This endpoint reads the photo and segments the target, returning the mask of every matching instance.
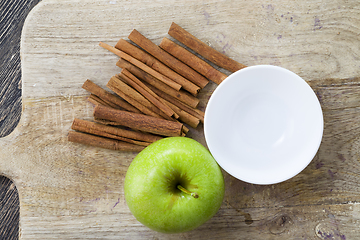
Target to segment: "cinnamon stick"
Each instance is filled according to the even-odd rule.
[[[152,91],[145,85],[127,70],[123,69],[121,73],[125,75],[129,78],[126,78],[126,82],[134,88],[152,103],[168,116],[170,117],[174,117],[176,119],[180,117],[170,108],[170,107],[163,103],[161,99]]]
[[[116,127],[109,126],[85,120],[83,120],[75,118],[71,127],[71,129],[88,133],[92,133],[91,130],[102,132],[107,134],[124,138],[131,140],[137,140],[143,142],[151,143],[156,141],[162,139],[162,137],[154,135],[147,133],[140,132],[128,130]],[[88,129],[84,131],[80,129]]]
[[[112,121],[102,119],[94,117],[94,121],[97,123],[98,123],[109,126],[113,126],[117,127],[122,126],[120,123]]]
[[[203,57],[213,63],[219,66],[232,72],[239,70],[246,67],[246,66],[234,60],[219,52],[207,45],[203,42],[189,33],[178,25],[173,22],[168,32],[168,34]]]
[[[103,119],[95,117],[94,118],[95,122],[105,125],[112,126],[117,126],[115,127],[124,126],[121,123],[113,121]],[[189,129],[184,125],[183,124],[183,128],[182,130],[185,135],[184,136],[189,132]],[[175,120],[178,122],[180,121]]]
[[[130,83],[134,80],[138,83],[141,83],[141,86],[143,86],[147,89],[145,91],[142,91],[140,86],[139,90],[141,90],[145,95],[147,90],[149,94],[148,95],[149,98],[151,98],[151,95],[155,97],[158,101],[159,104],[163,104],[158,106],[161,108],[167,108],[168,106],[161,101],[164,101],[160,98],[154,93],[149,89],[142,83],[140,81],[136,81],[137,79],[129,72],[125,69],[125,71],[133,77],[133,80],[126,75],[122,73],[120,75],[121,79],[129,83]],[[169,117],[171,116],[166,115],[158,108],[154,109],[155,110],[153,111],[158,110],[161,112],[159,112],[160,116],[167,120],[179,122],[177,119],[180,116],[175,112],[172,110],[174,109],[170,109],[171,112],[174,112],[173,114],[174,118]],[[183,126],[183,132],[187,133],[190,130],[185,126]],[[157,111],[155,112],[159,113]]]
[[[113,81],[113,84],[115,84],[115,87],[130,97],[142,104],[151,111],[157,115],[150,114],[151,116],[163,118],[168,120],[172,120],[171,116],[166,115],[164,112],[155,105],[139,92],[135,89],[128,85],[126,84],[132,80],[127,76],[123,74],[120,74],[115,76],[115,78],[113,78],[109,81]],[[178,117],[177,115],[174,117]]]
[[[130,85],[132,86],[145,96],[145,94],[148,100],[153,102],[155,104],[154,105],[158,106],[160,110],[170,108],[170,110],[168,114],[169,117],[173,116],[177,119],[178,118],[183,122],[188,124],[193,127],[196,128],[199,123],[200,120],[183,111],[177,107],[156,95],[156,94],[143,83],[134,76],[128,71],[124,68],[120,76]],[[186,129],[185,131],[186,133],[190,130]],[[172,119],[167,119],[170,120],[174,120]]]
[[[107,84],[108,89],[109,88],[117,94],[122,98],[141,112],[147,115],[159,118],[163,118],[160,115],[154,112],[148,108],[143,104],[144,100],[143,101],[143,96],[135,94],[135,92],[131,91],[134,89],[130,89],[130,91],[127,91],[128,88],[122,88],[121,85],[124,84],[122,81],[115,77],[112,77]]]
[[[115,108],[118,108],[116,107],[118,106],[114,107],[114,105],[111,105],[107,103],[95,95],[91,93],[89,97],[87,98],[89,102],[93,103],[95,105],[99,104]]]
[[[71,142],[79,143],[89,145],[95,147],[99,147],[114,150],[116,150],[134,152],[139,152],[145,148],[144,146],[141,146],[112,139],[96,136],[86,133],[71,131],[70,131],[68,135],[68,140]]]
[[[95,95],[102,100],[112,107],[117,108],[119,107],[124,109],[128,111],[135,112],[140,112],[132,106],[130,104],[119,98],[113,94],[105,90],[90,80],[86,80],[82,86],[82,88],[86,90]],[[118,107],[114,107],[117,106],[119,106]]]
[[[183,129],[183,124],[176,122],[145,115],[141,114],[133,113],[115,109],[100,105],[96,105],[94,109],[94,117],[107,120],[114,121],[121,123],[123,126],[142,131],[160,135],[165,136],[181,136]]]
[[[169,67],[195,84],[201,88],[203,88],[207,85],[209,81],[207,79],[197,72],[171,55],[159,47],[140,33],[135,29],[129,34],[128,38],[149,53]]]
[[[192,115],[197,118],[200,119],[201,122],[204,123],[204,112],[198,109],[187,106],[189,105],[184,104],[178,100],[161,91],[160,91],[154,87],[148,84],[147,86],[152,90],[160,97],[175,105],[176,106]]]
[[[181,109],[175,105],[170,102],[167,101],[163,99],[167,105],[173,109],[179,116],[179,120],[187,124],[193,128],[195,128],[199,125],[200,121],[201,120],[197,118],[185,111]]]
[[[159,46],[164,50],[166,51],[175,57],[195,70],[210,80],[216,83],[216,84],[220,84],[223,80],[227,78],[227,75],[219,71],[203,60],[194,54],[167,38],[163,38],[163,39]]]
[[[145,106],[149,106],[151,105],[150,102],[137,91],[123,81],[121,79],[118,75],[111,77],[108,83],[112,83],[112,85],[119,89],[127,95],[136,100]]]
[[[145,142],[138,141],[131,139],[129,139],[115,135],[103,132],[95,129],[90,129],[85,127],[79,126],[75,126],[77,127],[72,127],[73,130],[75,130],[79,132],[86,133],[101,137],[105,137],[111,139],[113,139],[138,145],[143,146],[147,146],[151,144],[147,142]]]
[[[163,83],[144,71],[125,60],[121,58],[117,63],[117,67],[118,66],[123,69],[126,69],[141,80],[146,82],[151,85],[164,92],[184,103],[194,108],[196,108],[199,103],[200,100],[197,98],[182,90],[178,91],[174,89]]]
[[[200,89],[199,87],[176,72],[171,69],[151,55],[130,43],[123,39],[120,39],[114,47],[128,54],[144,63],[158,72],[171,79],[182,86],[182,88],[188,91],[195,96],[197,95]]]
[[[100,41],[99,45],[104,48],[112,52],[122,58],[128,61],[138,67],[147,72],[158,79],[164,83],[177,90],[180,90],[182,86],[160,73],[138,60],[134,58],[122,51],[105,43],[101,42]]]

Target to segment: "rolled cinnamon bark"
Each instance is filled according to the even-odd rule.
[[[167,38],[163,38],[163,39],[159,46],[164,50],[166,51],[175,57],[195,70],[210,80],[216,83],[216,84],[220,84],[223,80],[227,78],[227,75],[219,71],[203,60],[194,54]]]
[[[130,94],[133,92],[123,92],[127,90],[123,88],[120,87],[118,83],[122,81],[113,76],[107,84],[108,89],[109,88],[117,94],[126,101],[137,109],[142,113],[151,116],[159,118],[163,118],[160,115],[154,112],[148,108],[144,105],[142,100],[138,100],[143,98],[141,95],[139,96],[135,94]]]
[[[148,100],[169,117],[173,117],[176,119],[180,117],[170,108],[170,107],[163,103],[159,97],[152,91],[126,69],[123,69],[121,73],[122,74],[123,74],[128,77],[127,78],[123,78],[126,82],[128,84],[134,88]]]
[[[184,103],[194,108],[198,106],[200,100],[192,95],[191,95],[185,91],[181,90],[178,91],[174,89],[163,83],[149,74],[137,67],[125,60],[121,58],[117,63],[117,67],[118,66],[123,69],[126,69],[141,80],[146,82],[151,85],[164,92]]]
[[[86,90],[95,95],[103,101],[108,105],[115,108],[119,108],[119,107],[128,111],[136,112],[140,112],[128,103],[111,93],[102,88],[90,80],[86,80],[82,86],[82,88]],[[93,100],[99,100],[93,97],[92,96]]]
[[[128,139],[138,140],[138,141],[151,143],[156,141],[162,139],[162,137],[154,135],[147,133],[143,133],[141,132],[128,130],[117,127],[109,126],[102,124],[89,121],[75,118],[71,127],[71,129],[88,133],[91,133],[90,130],[94,130],[116,136]],[[88,129],[84,131],[80,129]]]
[[[151,55],[130,43],[123,39],[120,39],[114,47],[128,54],[144,63],[158,72],[171,79],[182,86],[182,88],[186,90],[196,97],[200,89],[199,87],[176,72],[171,69]]]
[[[91,93],[89,97],[87,98],[89,102],[94,104],[95,105],[100,104],[102,105],[111,107],[115,108],[120,109],[117,105],[111,105],[101,99],[95,95]]]
[[[70,131],[68,135],[68,141],[79,143],[96,147],[104,148],[113,150],[128,151],[135,152],[139,152],[145,148],[145,146],[142,146],[124,142],[113,139],[102,137],[80,132]]]
[[[118,122],[124,126],[133,129],[160,135],[163,136],[181,136],[183,129],[183,124],[178,122],[161,119],[150,116],[118,110],[101,105],[97,105],[94,109],[94,117],[107,120]]]
[[[173,109],[179,116],[179,120],[187,124],[193,128],[195,128],[199,125],[200,121],[201,120],[197,118],[185,111],[181,109],[175,105],[170,102],[167,101],[163,99],[167,105]]]
[[[94,121],[97,123],[98,123],[109,126],[121,127],[122,125],[117,122],[107,120],[94,117]]]
[[[207,85],[209,81],[203,76],[191,68],[174,57],[159,47],[140,33],[135,29],[129,34],[128,38],[149,53],[169,67],[195,84],[201,88],[203,88]]]
[[[138,67],[147,72],[158,79],[164,83],[177,90],[180,90],[182,86],[160,73],[138,60],[129,55],[122,51],[105,43],[101,42],[100,41],[100,46],[112,52],[122,58],[123,58]]]
[[[131,78],[130,80],[129,77],[122,73],[116,75],[114,79],[117,79],[114,81],[115,87],[119,90],[143,105],[145,107],[155,113],[158,116],[155,116],[151,114],[146,114],[155,117],[160,116],[161,119],[162,118],[169,120],[172,120],[172,118],[163,112],[155,105],[139,92],[138,91],[127,84],[129,82],[131,82]],[[113,78],[109,81],[109,82],[113,80]]]
[[[161,91],[160,91],[154,87],[148,84],[147,86],[151,89],[160,97],[170,102],[181,109],[187,112],[193,116],[199,119],[200,119],[201,122],[204,123],[204,112],[203,112],[198,109],[187,106],[189,105],[184,104],[178,100]]]
[[[168,34],[189,48],[196,52],[203,57],[213,63],[219,66],[232,72],[239,70],[246,67],[246,66],[234,60],[219,52],[207,45],[197,38],[192,35],[175,23],[172,24],[168,32]]]
[[[105,137],[111,139],[113,139],[138,145],[143,146],[147,146],[151,144],[148,142],[144,142],[126,138],[115,135],[100,131],[96,129],[91,129],[81,126],[74,126],[76,127],[72,127],[72,129],[83,133],[86,133],[101,137]]]

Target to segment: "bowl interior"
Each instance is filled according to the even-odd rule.
[[[314,92],[304,80],[292,72],[280,67],[264,65],[245,68],[232,74],[223,82],[217,88],[210,99],[205,114],[205,121],[204,125],[206,141],[210,151],[220,166],[230,174],[239,179],[250,183],[261,184],[272,184],[287,180],[302,171],[311,161],[319,148],[323,131],[323,118],[320,104]]]

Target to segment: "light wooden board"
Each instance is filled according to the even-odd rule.
[[[260,1],[185,1],[56,0],[43,0],[29,15],[24,26],[21,45],[23,83],[23,112],[20,124],[12,134],[0,140],[0,173],[14,180],[20,195],[20,235],[22,239],[78,238],[123,239],[314,239],[355,239],[360,237],[358,229],[360,219],[359,194],[360,172],[359,152],[360,134],[359,122],[360,60],[359,36],[360,32],[360,9],[357,1],[280,1],[267,3]],[[74,117],[91,119],[93,106],[86,101],[87,94],[80,86],[88,78],[102,86],[120,69],[115,66],[118,57],[98,47],[100,40],[113,45],[121,38],[126,38],[134,27],[157,44],[165,37],[172,20],[211,46],[245,65],[270,64],[281,66],[293,71],[308,81],[318,95],[324,111],[325,126],[324,137],[319,152],[310,165],[296,177],[283,183],[269,186],[252,185],[237,180],[224,173],[226,184],[226,195],[221,209],[211,220],[199,228],[188,233],[173,235],[167,235],[154,232],[141,225],[131,214],[126,205],[123,193],[123,181],[128,167],[135,155],[79,145],[67,142],[67,135]],[[205,108],[209,96],[216,86],[212,84],[201,93],[201,108]],[[189,135],[205,145],[201,126]]]

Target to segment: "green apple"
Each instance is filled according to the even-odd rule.
[[[166,233],[177,233],[191,230],[201,225],[211,218],[219,209],[222,203],[224,196],[224,179],[220,168],[210,153],[203,145],[192,139],[184,137],[171,137],[162,139],[150,145],[137,155],[131,164],[126,174],[124,188],[126,202],[130,210],[139,222],[148,227],[156,231]]]

